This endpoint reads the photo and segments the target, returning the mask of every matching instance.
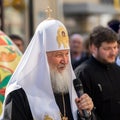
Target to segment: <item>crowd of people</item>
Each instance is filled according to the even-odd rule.
[[[9,36],[18,47],[24,54],[17,68],[13,74],[7,86],[5,96],[2,115],[1,114],[0,120],[120,120],[120,80],[119,82],[120,74],[120,59],[120,55],[119,48],[120,44],[119,39],[119,35],[120,21],[114,20],[110,21],[107,27],[99,26],[95,27],[86,40],[78,33],[73,34],[69,36],[66,27],[60,21],[50,18],[40,23],[37,28],[32,39],[24,53],[24,41],[19,36],[15,35],[11,35]],[[77,85],[79,89],[74,88],[73,82],[76,80],[79,81]]]

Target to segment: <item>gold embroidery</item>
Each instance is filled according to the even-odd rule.
[[[68,120],[68,117],[63,116],[61,120]]]
[[[66,117],[66,111],[65,104],[64,93],[62,93],[62,95],[63,107],[64,112],[62,116],[62,112],[61,115],[61,120],[68,120],[68,117]]]
[[[57,32],[57,37],[58,47],[60,48],[63,43],[64,48],[70,47],[69,46],[69,41],[67,32],[64,27],[60,26]]]
[[[45,115],[44,120],[53,120],[49,115]]]

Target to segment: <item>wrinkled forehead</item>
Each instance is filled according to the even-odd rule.
[[[64,54],[69,53],[71,51],[68,49],[64,50],[51,51],[47,52],[47,56],[49,54],[61,54],[59,53]]]

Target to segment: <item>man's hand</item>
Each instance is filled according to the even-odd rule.
[[[83,94],[80,98],[76,98],[75,101],[78,108],[79,112],[81,115],[82,117],[82,110],[86,110],[88,113],[91,113],[91,109],[92,110],[94,106],[92,100],[87,94]]]

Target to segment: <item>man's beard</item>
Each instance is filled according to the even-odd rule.
[[[69,71],[67,67],[66,68],[66,69],[62,71],[64,72],[61,72],[61,73],[57,71],[57,69],[52,68],[50,69],[51,81],[54,94],[55,93],[68,93],[68,88],[70,79],[70,75],[68,71]]]

